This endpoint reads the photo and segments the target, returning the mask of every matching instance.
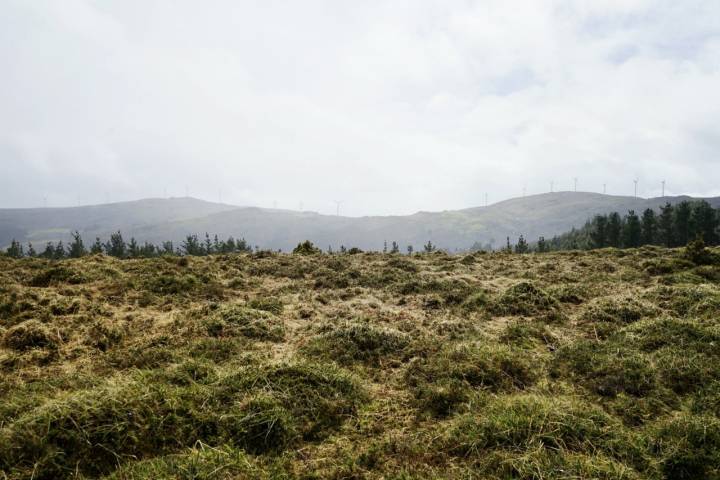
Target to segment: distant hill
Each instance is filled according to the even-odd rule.
[[[419,248],[429,240],[440,247],[452,250],[469,248],[476,242],[501,246],[508,235],[514,240],[521,234],[532,241],[541,235],[551,237],[583,225],[592,215],[614,211],[624,213],[631,209],[640,212],[647,208],[657,209],[666,202],[675,203],[693,198],[684,196],[646,199],[581,192],[558,192],[511,199],[488,206],[453,211],[423,212],[405,216],[344,217],[305,212],[224,205],[188,198],[153,199],[94,206],[46,209],[0,209],[0,245],[7,245],[12,238],[40,245],[47,241],[67,240],[71,231],[77,229],[89,243],[96,235],[105,238],[118,228],[127,237],[133,236],[139,241],[159,242],[165,240],[181,241],[187,234],[208,232],[222,236],[242,236],[252,244],[267,248],[289,250],[302,240],[309,239],[321,247],[344,245],[376,250],[382,249],[384,241],[397,241],[403,250],[409,245]],[[720,207],[720,197],[705,199],[715,207]]]

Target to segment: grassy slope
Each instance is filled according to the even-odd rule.
[[[0,261],[0,478],[303,478],[717,478],[720,474],[720,266],[697,266],[683,259],[682,252],[648,248],[638,250],[534,255],[479,254],[464,257],[436,254],[411,257],[375,254],[320,256],[267,255],[119,261],[102,256],[52,263],[34,259]]]

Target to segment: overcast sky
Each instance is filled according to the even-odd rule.
[[[0,0],[0,207],[75,205],[162,196],[190,196],[236,204],[335,212],[335,200],[342,201],[341,213],[351,215],[404,213],[471,207],[515,196],[549,191],[552,180],[556,190],[572,190],[575,176],[580,190],[632,195],[634,178],[638,178],[640,196],[659,196],[661,180],[666,179],[668,194],[720,195],[720,0],[492,1],[177,1]]]

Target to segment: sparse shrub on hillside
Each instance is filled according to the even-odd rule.
[[[35,348],[51,348],[55,347],[56,343],[52,335],[47,327],[41,323],[35,320],[28,320],[10,328],[3,334],[2,341],[2,346],[18,351],[24,351]]]
[[[696,265],[709,265],[718,262],[718,257],[706,247],[703,237],[699,236],[696,239],[688,243],[683,252],[685,258]]]
[[[315,255],[323,253],[321,250],[313,245],[313,243],[308,240],[300,243],[294,248],[292,253],[298,255]]]
[[[524,320],[510,322],[501,334],[499,340],[518,347],[525,348],[531,348],[535,346],[539,343],[545,344],[553,348],[557,342],[557,338],[548,328],[545,324],[539,322]]]

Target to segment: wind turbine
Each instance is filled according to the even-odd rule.
[[[344,202],[342,201],[334,200],[334,202],[336,205],[336,216],[339,216],[340,209],[340,205]]]
[[[639,179],[635,179],[633,180],[634,184],[634,195],[636,199],[637,197],[637,191],[638,183]]]

